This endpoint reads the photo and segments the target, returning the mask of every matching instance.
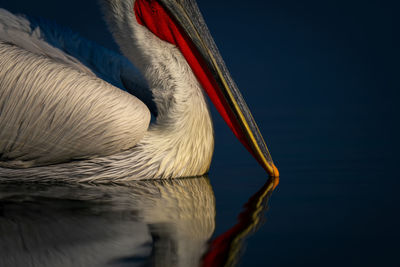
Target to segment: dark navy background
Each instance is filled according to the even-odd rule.
[[[255,1],[215,1],[198,0],[199,5],[225,60],[257,121],[281,175],[280,185],[272,196],[266,222],[255,235],[248,239],[247,248],[242,258],[242,266],[399,266],[399,190],[400,182],[398,178],[399,120],[397,105],[399,98],[399,6],[396,1],[297,1],[293,0]],[[210,175],[217,202],[217,226],[215,235],[221,234],[234,224],[243,204],[263,185],[267,177],[264,171],[236,139],[213,108],[216,137],[216,147]],[[56,1],[0,0],[0,6],[13,11],[52,19],[111,49],[118,50],[100,17],[96,1],[80,0]]]

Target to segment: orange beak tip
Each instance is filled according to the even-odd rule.
[[[272,176],[275,177],[279,177],[279,172],[276,166],[272,163],[273,172]]]
[[[271,176],[271,179],[273,179],[273,190],[275,190],[275,189],[278,185],[280,180],[279,177],[279,172],[276,166],[272,163],[273,172]]]

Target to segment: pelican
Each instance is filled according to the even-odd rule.
[[[263,138],[241,94],[229,73],[209,32],[195,0],[100,0],[105,19],[123,55],[119,55],[54,24],[43,20],[14,15],[5,10],[0,11],[0,175],[2,179],[98,181],[98,182],[198,176],[208,172],[214,148],[213,126],[205,95],[208,96],[235,135],[267,172],[271,176],[279,176]]]

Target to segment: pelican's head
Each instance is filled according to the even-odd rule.
[[[219,112],[235,135],[248,150],[257,160],[268,173],[271,176],[279,176],[279,173],[273,162],[267,147],[254,119],[242,96],[225,65],[225,64],[212,38],[201,14],[198,8],[195,0],[136,0],[134,4],[134,10],[138,23],[146,27],[154,34],[163,40],[177,46],[185,58],[204,89]]]
[[[114,18],[109,19],[116,28],[111,28],[123,51],[141,70],[145,70],[150,63],[149,58],[153,60],[159,56],[165,55],[160,52],[171,44],[180,50],[200,84],[232,131],[241,142],[271,176],[278,177],[279,173],[273,162],[270,154],[262,136],[241,94],[231,76],[211,36],[197,5],[195,0],[104,0],[107,8],[113,10]],[[170,44],[166,46],[160,45],[159,39]],[[131,42],[132,39],[125,39],[127,34],[137,41]],[[126,9],[130,9],[129,13],[124,13]],[[147,30],[143,32],[144,26]]]

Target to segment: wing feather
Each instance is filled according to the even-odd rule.
[[[144,135],[147,130],[150,120],[150,113],[147,107],[136,97],[100,79],[98,75],[76,58],[47,43],[36,34],[30,30],[30,24],[23,18],[14,16],[6,11],[0,9],[0,166],[13,167],[25,167],[51,164],[69,161],[75,159],[89,158],[113,154],[133,147]]]
[[[15,15],[3,9],[0,9],[0,39],[8,41],[36,54],[41,54],[67,64],[76,69],[98,77],[123,90],[137,97],[144,102],[153,114],[157,116],[157,110],[153,100],[152,94],[145,80],[137,69],[132,64],[129,60],[120,54],[105,48],[92,41],[86,39],[68,28],[59,25],[51,21],[41,18],[34,18],[21,15]]]

